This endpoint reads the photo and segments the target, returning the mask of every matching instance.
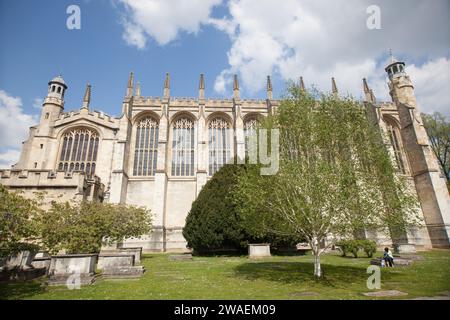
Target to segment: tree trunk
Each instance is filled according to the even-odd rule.
[[[311,242],[311,247],[313,252],[314,258],[314,275],[316,278],[320,278],[322,277],[322,273],[320,261],[320,244],[319,240],[315,237],[314,237]]]
[[[320,255],[315,253],[314,260],[314,276],[317,278],[321,278],[322,276],[321,266],[320,261]]]

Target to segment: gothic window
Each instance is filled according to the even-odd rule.
[[[258,120],[255,118],[251,118],[247,120],[246,120],[244,124],[244,130],[245,148],[245,152],[246,158],[248,155],[248,149],[249,137],[253,135],[256,135],[259,124]]]
[[[138,176],[153,176],[155,175],[157,160],[159,125],[152,117],[147,117],[142,119],[138,122],[136,130],[135,151],[134,156],[133,175]]]
[[[83,171],[88,175],[95,175],[95,165],[99,143],[99,137],[97,132],[88,128],[76,128],[66,132],[62,138],[62,144],[59,159],[58,170],[63,171]]]
[[[390,140],[391,144],[393,147],[395,157],[398,169],[400,173],[404,174],[406,173],[405,166],[405,162],[402,150],[399,131],[397,127],[389,122],[387,122],[387,126]]]
[[[231,150],[230,135],[229,133],[230,127],[227,121],[219,117],[214,119],[209,123],[208,128],[209,138],[208,142],[209,152],[209,172],[208,170],[210,176],[214,175],[221,167],[229,161],[231,154]]]
[[[195,147],[194,122],[184,116],[175,122],[173,126],[172,139],[172,161],[171,174],[174,176],[194,176],[194,159]]]

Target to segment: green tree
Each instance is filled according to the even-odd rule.
[[[304,92],[291,84],[287,97],[281,101],[277,113],[261,127],[268,129],[278,129],[280,133],[280,160],[278,172],[273,175],[263,176],[257,171],[240,178],[238,186],[235,190],[235,200],[248,204],[242,208],[242,215],[247,226],[256,235],[261,232],[286,233],[294,234],[304,238],[310,243],[314,257],[314,276],[322,277],[320,255],[340,238],[350,238],[360,230],[369,229],[382,230],[395,236],[410,225],[416,225],[420,220],[417,214],[417,199],[402,177],[397,176],[389,155],[383,143],[380,132],[366,115],[362,106],[351,98],[340,99],[333,95]]]
[[[35,219],[41,214],[41,211],[38,200],[31,200],[26,198],[18,192],[12,192],[0,184],[0,257],[6,257],[14,254],[20,251],[36,246],[31,244],[35,242],[39,234],[38,226]]]
[[[447,120],[445,116],[438,112],[434,112],[433,114],[422,114],[423,123],[429,137],[432,148],[445,175],[447,179],[447,183],[449,187],[450,173],[449,174],[450,166],[450,124]]]
[[[100,251],[103,242],[111,243],[131,237],[139,237],[150,232],[152,219],[149,210],[143,208],[121,204],[109,204],[103,203],[82,201],[82,202],[74,204],[67,202],[62,203],[56,202],[52,202],[51,207],[45,214],[41,215],[39,221],[42,235],[41,238],[42,243],[50,252],[55,253],[64,248],[68,253],[96,253]]]

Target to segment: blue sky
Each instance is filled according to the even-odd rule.
[[[213,27],[207,27],[197,35],[187,34],[166,46],[160,46],[154,42],[149,44],[145,50],[140,50],[126,44],[122,39],[121,12],[107,0],[91,1],[57,1],[51,0],[29,1],[2,1],[0,3],[0,39],[7,44],[0,52],[0,88],[12,95],[21,97],[26,111],[35,112],[32,107],[35,97],[44,97],[47,89],[47,82],[60,72],[70,87],[66,97],[66,109],[76,108],[80,106],[86,83],[90,82],[93,88],[92,106],[112,114],[119,114],[126,87],[129,72],[134,70],[136,79],[141,82],[143,95],[154,96],[161,95],[165,72],[171,73],[172,94],[180,96],[196,96],[200,72],[206,73],[206,96],[218,96],[213,90],[214,77],[227,65],[226,49],[231,45],[228,37]],[[81,7],[81,30],[67,30],[66,25],[66,8],[73,3]]]
[[[87,81],[92,85],[91,108],[119,116],[129,73],[134,70],[136,79],[141,82],[143,96],[160,96],[166,71],[171,74],[171,96],[196,97],[200,72],[205,74],[207,97],[231,97],[233,73],[239,74],[242,98],[264,98],[265,76],[272,75],[275,99],[283,94],[285,81],[303,76],[308,87],[313,84],[321,90],[329,91],[331,87],[330,77],[335,77],[340,92],[360,98],[362,94],[361,78],[366,77],[379,100],[389,100],[384,69],[390,47],[396,57],[406,62],[407,70],[416,86],[416,92],[422,112],[440,111],[450,117],[450,2],[446,0],[370,0],[283,0],[175,0],[0,0],[0,167],[16,162],[20,149],[20,144],[28,135],[28,127],[36,123],[40,110],[39,102],[45,97],[48,81],[61,72],[69,87],[66,97],[65,111],[79,109]],[[79,5],[81,12],[81,30],[68,30],[66,8],[71,5]],[[371,13],[366,10],[374,3],[380,10],[380,29],[369,29],[366,22]]]

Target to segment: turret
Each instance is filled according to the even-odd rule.
[[[49,135],[54,122],[60,115],[64,109],[64,98],[65,92],[68,88],[64,80],[61,75],[59,75],[48,82],[48,92],[46,97],[43,103],[38,133],[40,135]]]
[[[408,156],[411,174],[414,180],[417,193],[419,198],[430,237],[433,247],[440,248],[450,248],[450,230],[448,227],[450,224],[450,200],[448,191],[446,185],[446,178],[442,175],[436,158],[431,148],[428,136],[424,127],[416,99],[412,82],[405,70],[405,63],[395,60],[391,55],[391,60],[385,69],[389,78],[389,82],[390,94],[397,108],[401,131],[400,129],[404,149]]]

